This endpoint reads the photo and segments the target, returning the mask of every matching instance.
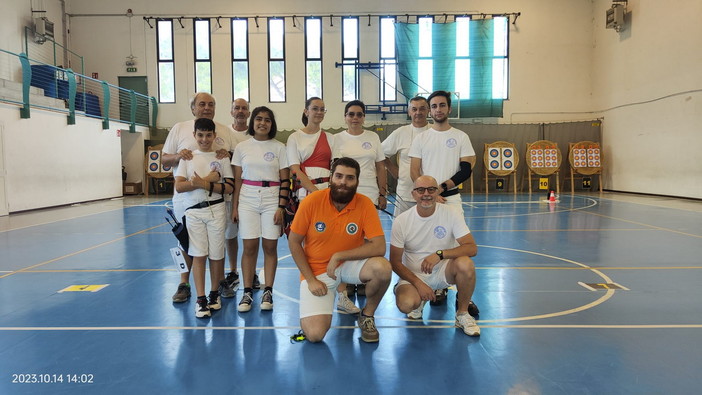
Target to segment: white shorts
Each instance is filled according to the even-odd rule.
[[[274,225],[274,215],[278,208],[279,200],[279,187],[262,187],[252,186],[244,184],[241,189],[239,199],[238,211],[239,219],[239,236],[243,239],[257,239],[262,237],[266,239],[277,240],[281,234],[281,225]]]
[[[225,224],[224,217],[226,210],[223,202],[209,207],[197,209],[190,209],[186,211],[187,226],[189,237],[189,244],[188,255],[195,257],[209,256],[210,260],[217,260],[224,259],[225,246],[224,245]]]
[[[393,217],[395,218],[405,211],[416,206],[416,201],[408,201],[403,199],[399,197],[396,197],[395,202],[395,206],[394,213]]]
[[[311,293],[309,289],[307,280],[303,280],[300,285],[300,318],[318,315],[330,315],[333,313],[337,287],[340,282],[351,284],[361,284],[360,271],[368,259],[363,259],[354,261],[347,261],[335,270],[336,280],[331,279],[326,272],[316,276],[316,278],[323,282],[327,286],[328,290],[327,294],[323,296],[316,296]]]
[[[447,197],[446,198],[446,205],[457,210],[462,215],[464,215],[464,212],[460,193],[458,193],[458,194]]]
[[[417,277],[434,290],[448,288],[451,284],[448,283],[446,277],[446,270],[448,265],[449,259],[444,259],[437,264],[431,274],[421,273],[414,273]],[[401,279],[397,283],[395,287],[401,285],[412,284],[405,280]]]
[[[173,210],[175,215],[179,222],[182,222],[182,217],[183,217],[185,213],[185,209],[187,208],[184,201],[180,200],[181,201],[172,201],[173,205]]]
[[[229,240],[237,238],[238,234],[238,224],[231,221],[231,215],[232,209],[231,205],[231,201],[225,201],[224,203],[226,207],[226,217],[225,219],[226,223],[225,240]]]

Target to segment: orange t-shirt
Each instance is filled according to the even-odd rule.
[[[309,264],[315,276],[325,272],[329,261],[332,255],[339,251],[349,250],[363,245],[365,239],[371,239],[384,234],[377,211],[372,201],[367,197],[358,193],[354,197],[344,209],[338,211],[331,202],[330,188],[312,193],[303,199],[294,218],[291,228],[293,232],[305,236],[304,243],[304,251]]]

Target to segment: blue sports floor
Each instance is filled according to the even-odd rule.
[[[543,203],[544,194],[500,194],[464,196],[465,216],[479,246],[476,262],[478,282],[474,300],[480,308],[481,337],[472,339],[453,327],[455,292],[451,289],[447,306],[426,306],[423,321],[408,321],[397,309],[389,290],[375,316],[381,338],[378,344],[363,343],[353,317],[335,313],[332,329],[322,344],[292,343],[289,337],[299,330],[298,303],[299,276],[283,237],[279,244],[279,265],[274,294],[275,306],[272,312],[258,311],[260,291],[250,313],[237,313],[236,306],[242,290],[208,321],[194,318],[194,298],[183,304],[170,303],[179,280],[168,250],[176,243],[164,219],[166,199],[127,198],[17,214],[0,218],[0,394],[123,394],[127,393],[344,394],[469,394],[697,394],[702,386],[702,202],[618,194],[561,196],[558,204]],[[391,217],[380,215],[389,234]]]

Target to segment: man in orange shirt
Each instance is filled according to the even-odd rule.
[[[301,273],[300,300],[300,324],[308,341],[321,342],[331,326],[336,288],[340,282],[351,284],[366,283],[366,304],[359,314],[358,320],[362,340],[366,342],[377,342],[379,338],[373,315],[390,283],[392,270],[389,261],[383,257],[386,250],[385,238],[375,206],[369,198],[356,192],[360,170],[359,164],[353,159],[344,157],[336,160],[332,166],[329,188],[313,192],[301,202],[292,224],[289,239],[289,247],[293,258]]]

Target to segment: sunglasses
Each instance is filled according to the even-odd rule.
[[[347,112],[346,115],[352,118],[357,117],[362,118],[360,117],[364,117],[364,113],[362,112]]]
[[[420,194],[424,194],[427,190],[430,194],[432,194],[439,190],[438,189],[437,187],[419,187],[412,189]]]

